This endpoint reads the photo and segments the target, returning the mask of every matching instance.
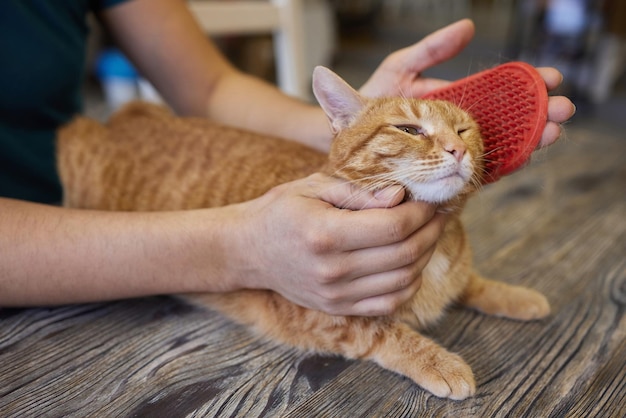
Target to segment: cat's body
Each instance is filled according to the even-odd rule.
[[[437,396],[462,399],[475,393],[475,384],[470,367],[458,356],[449,352],[417,331],[436,322],[451,303],[457,302],[487,313],[525,320],[543,317],[549,313],[548,301],[535,291],[486,280],[473,272],[470,250],[459,216],[466,199],[479,181],[482,142],[476,125],[467,114],[449,103],[399,99],[365,100],[330,72],[317,69],[316,94],[338,133],[329,156],[292,142],[217,125],[204,119],[178,118],[162,108],[145,104],[132,105],[113,117],[106,127],[87,119],[78,119],[60,132],[58,146],[58,162],[65,193],[64,202],[66,206],[112,210],[172,210],[220,206],[253,199],[279,184],[320,171],[350,180],[365,188],[376,189],[393,184],[402,184],[411,198],[439,202],[450,213],[446,228],[429,263],[422,272],[422,287],[411,300],[391,315],[380,317],[352,317],[334,316],[295,305],[275,292],[264,290],[245,290],[224,294],[183,295],[186,300],[216,309],[274,340],[309,351],[339,354],[349,358],[371,359],[386,368],[407,376]]]

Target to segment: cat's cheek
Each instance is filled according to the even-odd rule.
[[[463,179],[465,179],[466,182],[470,180],[475,172],[476,168],[472,162],[468,159],[463,161],[459,171],[459,173]]]

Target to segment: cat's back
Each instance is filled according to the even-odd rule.
[[[59,170],[64,189],[71,191],[63,198],[67,206],[116,210],[169,210],[219,206],[251,199],[262,194],[277,184],[303,177],[318,170],[327,158],[322,154],[297,143],[217,124],[204,118],[190,118],[176,117],[167,109],[157,105],[139,102],[130,104],[112,116],[106,126],[87,118],[78,118],[59,132],[57,147]]]

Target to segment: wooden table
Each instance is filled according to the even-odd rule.
[[[547,320],[533,323],[512,322],[454,308],[431,336],[463,356],[473,368],[479,385],[476,397],[460,402],[436,399],[406,379],[370,363],[307,355],[260,339],[216,314],[193,309],[166,296],[99,304],[38,309],[0,309],[0,417],[85,416],[177,417],[181,416],[386,417],[443,416],[626,417],[626,140],[602,132],[602,128],[582,125],[572,128],[567,138],[548,150],[536,153],[533,164],[522,172],[488,187],[470,203],[466,216],[478,266],[487,275],[537,288],[548,296],[554,312]]]

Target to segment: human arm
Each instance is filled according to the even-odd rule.
[[[443,226],[443,216],[434,214],[434,208],[422,203],[408,202],[391,208],[356,211],[336,208],[348,199],[353,209],[394,206],[402,197],[402,193],[390,193],[374,196],[357,190],[345,182],[320,175],[316,175],[278,187],[256,200],[226,207],[178,212],[113,212],[70,209],[0,198],[0,307],[50,305],[99,301],[164,294],[195,292],[221,292],[247,288],[273,289],[299,304],[337,314],[372,315],[389,312],[411,297],[420,286],[419,274],[429,258]]]
[[[407,203],[382,211],[348,211],[335,208],[357,191],[337,180],[318,175],[316,180],[306,179],[283,186],[259,199],[230,207],[183,212],[134,213],[73,210],[0,198],[0,306],[25,306],[88,302],[169,293],[192,292],[217,292],[251,287],[273,289],[304,304],[334,313],[367,314],[385,313],[408,298],[419,288],[419,275],[443,226],[441,215],[434,216],[434,208],[425,204]],[[285,126],[281,121],[293,110],[296,116],[289,118],[298,132],[308,132],[306,123],[328,129],[320,110],[285,97],[276,89],[232,70],[232,81],[242,77],[268,94],[260,98],[251,93],[230,103],[231,95],[225,87],[225,100],[243,113],[227,112],[227,116],[235,115],[240,126],[257,122],[240,117],[248,109],[253,115],[260,114],[259,124]],[[185,89],[185,82],[200,74],[168,73],[185,67],[181,65],[166,66],[166,56],[159,56],[159,47],[151,55],[146,49],[143,63],[159,68],[153,79],[174,80],[168,99],[186,114],[195,114],[195,106],[211,95],[214,83],[224,85],[205,74],[206,79]],[[396,205],[401,194],[394,200],[380,201],[360,192],[354,210],[375,202],[384,207]],[[324,120],[318,123],[306,118],[294,103],[304,106],[305,114],[311,109]],[[285,105],[268,107],[262,101],[269,96]],[[205,94],[194,96],[198,86],[209,88]],[[378,228],[361,229],[360,225],[378,224]],[[292,254],[294,262],[283,261],[285,254]],[[318,237],[326,237],[327,244],[320,247]],[[266,238],[265,231],[274,232],[272,241]],[[385,236],[389,238],[383,242],[373,241]],[[139,19],[137,26],[149,24]],[[279,234],[273,225],[282,226]],[[138,1],[130,4],[149,4]]]
[[[103,19],[144,74],[153,81],[171,104],[182,114],[206,115],[224,123],[297,140],[324,151],[328,149],[331,139],[331,134],[323,112],[318,108],[281,94],[276,88],[234,69],[201,31],[182,2],[169,0],[136,0],[111,9],[103,15]],[[456,56],[471,40],[474,34],[474,26],[470,19],[463,19],[429,35],[417,43],[389,55],[360,90],[364,95],[374,97],[408,94],[418,97],[436,88],[444,86],[448,81],[423,77],[420,72]],[[540,146],[550,145],[560,136],[560,124],[571,117],[576,109],[566,97],[557,96],[549,98],[548,119]],[[553,90],[562,82],[562,76],[553,68],[541,68],[540,72],[544,78],[548,89]]]
[[[167,101],[179,114],[186,115],[206,116],[223,123],[263,133],[297,140],[326,152],[330,146],[331,134],[325,116],[320,108],[283,94],[275,87],[257,78],[245,74],[233,67],[200,29],[182,0],[133,0],[108,9],[101,14],[102,21],[110,30],[121,47],[139,69],[157,88]]]

